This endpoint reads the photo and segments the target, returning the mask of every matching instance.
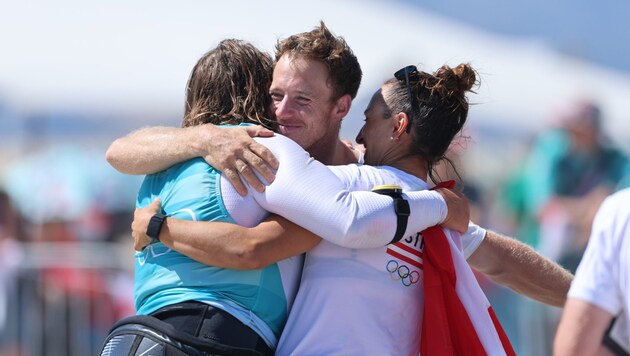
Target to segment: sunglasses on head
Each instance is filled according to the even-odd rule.
[[[409,77],[412,74],[418,72],[416,65],[409,65],[399,70],[394,73],[394,77],[398,80],[402,81],[404,79],[406,85],[407,93],[409,98],[409,102],[411,107],[411,116],[408,112],[408,115],[411,121],[411,119],[415,110],[415,102],[414,97],[412,94]],[[408,125],[406,131],[409,132],[411,125]]]

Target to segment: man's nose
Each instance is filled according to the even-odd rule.
[[[292,111],[291,106],[287,97],[285,96],[283,99],[275,104],[275,113],[277,118],[286,117],[290,115]]]

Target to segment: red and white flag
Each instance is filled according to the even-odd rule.
[[[441,227],[435,226],[424,231],[423,269],[424,273],[424,308],[421,341],[421,354],[427,356],[458,355],[516,355],[489,302],[478,283],[459,246],[458,247],[452,239],[448,238]]]

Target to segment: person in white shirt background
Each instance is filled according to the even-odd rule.
[[[619,356],[630,352],[630,277],[630,189],[627,188],[613,194],[604,200],[595,217],[592,230],[584,256],[579,265],[569,291],[567,300],[554,342],[554,355],[606,355],[612,352],[601,344],[605,338],[614,343],[613,349]],[[617,318],[615,326],[608,330],[613,318]]]

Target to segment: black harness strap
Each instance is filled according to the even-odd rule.
[[[397,185],[381,185],[373,187],[372,192],[392,197],[394,205],[394,209],[397,216],[397,228],[394,237],[390,243],[390,244],[395,243],[401,240],[406,230],[409,216],[410,214],[410,206],[407,200],[402,195],[402,188]]]
[[[103,356],[132,356],[139,355],[150,349],[152,354],[163,355],[183,355],[198,356],[217,355],[252,356],[273,355],[273,352],[255,332],[242,324],[236,318],[221,310],[202,303],[192,302],[186,302],[160,309],[156,312],[157,316],[141,315],[131,316],[121,320],[114,325],[105,341],[101,354]],[[220,324],[207,326],[209,320],[211,325],[213,320],[208,319],[205,311],[200,313],[191,313],[191,310],[202,310],[210,310],[216,314],[220,314]],[[231,335],[236,339],[245,343],[248,347],[235,346],[226,344],[223,335]],[[218,328],[224,328],[219,332],[214,332]],[[167,321],[159,320],[164,317]]]

